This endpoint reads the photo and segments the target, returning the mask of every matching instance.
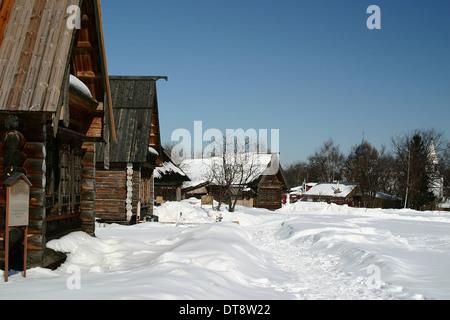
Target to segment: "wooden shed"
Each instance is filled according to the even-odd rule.
[[[164,78],[167,82],[167,77],[136,76],[111,76],[110,80],[114,120],[116,125],[117,141],[108,146],[105,153],[103,144],[98,146],[100,153],[97,164],[96,181],[97,192],[96,197],[96,217],[104,221],[110,222],[127,223],[153,215],[154,197],[154,178],[153,174],[155,167],[161,165],[161,144],[159,124],[158,103],[156,85],[157,80]],[[109,155],[109,168],[103,168],[103,155]]]
[[[115,139],[114,125],[112,120],[109,87],[104,47],[100,0],[2,0],[0,6],[0,133],[3,140],[0,147],[0,187],[8,176],[17,172],[23,172],[31,182],[28,251],[30,260],[46,261],[46,242],[78,229],[93,235],[95,231],[94,209],[95,191],[95,142],[101,143],[110,138]],[[78,7],[80,25],[78,29],[70,26],[69,20],[73,15],[67,9],[73,5]],[[0,198],[0,221],[3,234],[5,198],[3,193]]]
[[[169,155],[165,149],[161,147],[161,166],[155,168],[154,174],[155,196],[156,200],[161,202],[172,201],[179,201],[183,198],[182,187],[184,182],[190,181],[189,177],[186,174],[179,166],[174,163]]]

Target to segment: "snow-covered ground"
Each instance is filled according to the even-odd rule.
[[[287,205],[275,212],[239,207],[234,214],[222,210],[223,221],[218,223],[210,206],[201,206],[197,200],[185,200],[181,202],[166,203],[155,211],[160,216],[160,223],[144,223],[133,226],[97,226],[95,238],[81,232],[75,232],[59,240],[51,241],[48,245],[51,249],[68,253],[68,259],[60,268],[54,271],[38,268],[28,270],[26,279],[20,274],[10,275],[8,284],[3,282],[3,274],[0,280],[0,299],[113,299],[220,300],[373,299],[450,299],[450,213],[441,211],[431,212],[419,212],[408,210],[357,209],[344,206],[299,202]]]

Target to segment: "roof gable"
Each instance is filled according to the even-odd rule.
[[[0,43],[0,111],[37,112],[59,113],[65,97],[68,86],[70,73],[81,79],[89,88],[93,95],[94,100],[102,104],[106,116],[112,113],[109,90],[102,26],[101,10],[99,0],[4,0],[0,8],[3,21],[0,25],[0,31],[4,28],[3,39]],[[81,6],[81,29],[68,28],[68,20],[73,15],[67,12],[69,6]],[[115,139],[114,124],[110,121],[110,127],[113,139]]]
[[[114,120],[116,127],[116,132],[118,139],[110,145],[110,162],[115,163],[129,162],[132,163],[144,163],[148,161],[149,151],[149,147],[155,148],[157,152],[160,152],[160,142],[156,144],[151,143],[151,136],[152,128],[158,115],[157,110],[157,104],[156,81],[161,78],[168,79],[165,77],[145,77],[123,76],[111,76],[110,81]],[[159,139],[159,125],[157,129]],[[102,145],[98,147],[102,149]],[[104,153],[100,150],[100,154]]]
[[[60,94],[67,65],[72,40],[75,30],[68,29],[65,21],[67,6],[80,4],[80,0],[41,1],[33,0],[15,0],[5,31],[4,38],[0,50],[0,110],[29,111],[42,111],[55,112],[58,106]]]

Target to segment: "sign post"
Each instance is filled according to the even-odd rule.
[[[27,238],[29,218],[29,199],[31,183],[23,173],[15,173],[5,180],[4,184],[6,187],[6,208],[5,231],[5,282],[8,282],[9,260],[9,227],[24,227],[24,264],[23,266],[24,270],[23,276],[26,277],[27,253]]]

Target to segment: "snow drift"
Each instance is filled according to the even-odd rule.
[[[171,202],[155,209],[161,223],[144,223],[134,226],[98,225],[95,238],[80,231],[48,243],[48,248],[67,253],[67,261],[55,271],[38,268],[28,270],[26,279],[19,274],[11,275],[9,283],[0,283],[0,299],[157,299],[230,300],[362,299],[450,299],[450,212],[420,212],[404,210],[360,209],[321,203],[309,203],[299,202],[287,205],[275,212],[262,209],[238,207],[235,213],[221,211],[224,220],[217,223],[210,206],[201,206],[199,200],[190,199],[179,202]]]

